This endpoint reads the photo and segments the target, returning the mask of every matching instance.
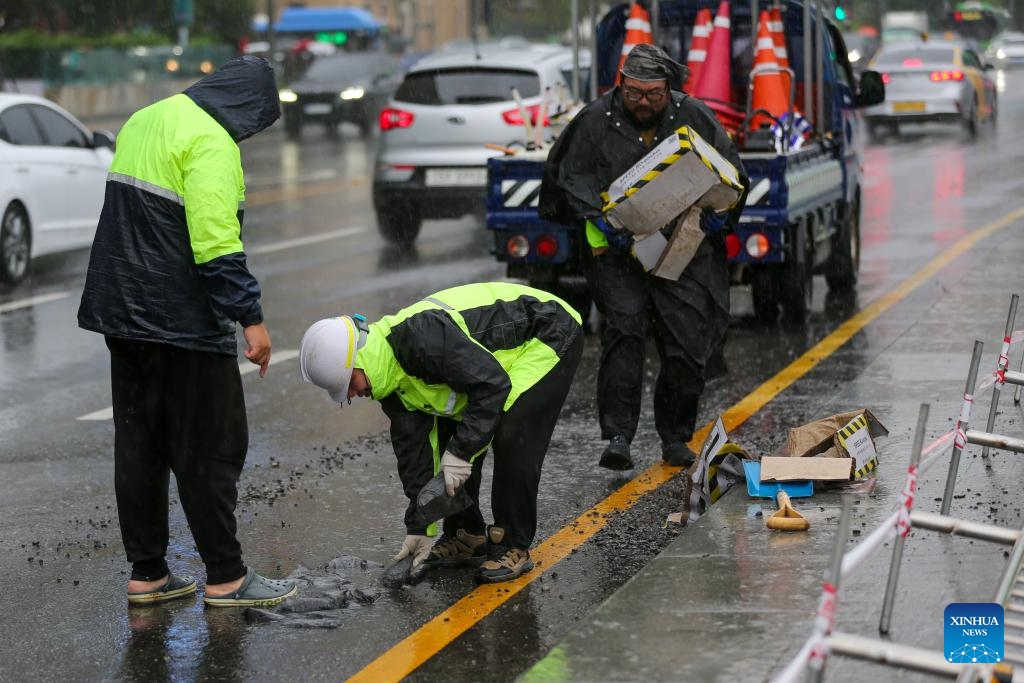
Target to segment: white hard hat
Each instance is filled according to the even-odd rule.
[[[333,317],[320,320],[308,328],[303,337],[300,348],[300,370],[303,380],[326,390],[332,400],[340,404],[345,403],[357,352],[366,343],[367,329],[363,315]]]

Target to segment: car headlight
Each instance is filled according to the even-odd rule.
[[[1000,59],[1005,59],[1006,55],[1005,51],[1001,48],[996,51],[996,57]]]
[[[849,51],[848,56],[848,60],[852,63],[859,61],[861,57],[861,53],[856,49]]]
[[[279,98],[281,102],[285,102],[289,103],[296,102],[298,98],[297,94],[293,91],[289,89],[283,89],[279,91]]]
[[[360,99],[365,95],[365,90],[360,87],[350,87],[341,91],[339,94],[340,99],[345,100],[351,100]]]

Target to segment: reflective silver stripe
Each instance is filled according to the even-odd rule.
[[[166,199],[173,201],[179,205],[184,206],[184,198],[172,191],[148,182],[120,173],[112,172],[108,174],[107,180],[126,184]]]
[[[448,401],[446,405],[445,412],[448,415],[452,415],[456,404],[457,396],[456,392],[452,391],[449,396]]]
[[[451,306],[433,297],[426,297],[424,300],[432,303],[446,310],[456,310]]]

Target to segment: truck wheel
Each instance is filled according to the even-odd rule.
[[[779,290],[778,266],[761,266],[751,269],[751,289],[755,319],[764,322],[773,322],[777,319],[779,312],[779,300],[781,294]]]
[[[422,216],[417,208],[409,206],[393,206],[385,208],[378,208],[377,213],[377,221],[379,230],[384,239],[394,244],[405,246],[412,244],[416,239],[420,231],[422,223]]]
[[[29,220],[27,214],[19,203],[11,203],[5,210],[0,221],[0,281],[9,285],[16,285],[22,281],[27,273],[29,264],[31,237]]]
[[[813,279],[814,257],[813,246],[807,234],[808,230],[801,223],[795,231],[796,241],[791,258],[781,266],[778,273],[783,313],[787,321],[800,323],[805,322],[810,312],[813,298]]]
[[[833,290],[849,290],[857,286],[860,256],[860,213],[859,200],[853,200],[848,209],[848,214],[833,237],[833,251],[825,277],[829,288]]]

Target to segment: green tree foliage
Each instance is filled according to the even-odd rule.
[[[103,37],[106,44],[111,35],[158,34],[169,40],[176,36],[172,0],[31,0],[0,0],[0,16],[4,16],[4,26],[0,31],[0,42],[12,34],[32,30],[44,35],[55,36]],[[246,32],[254,10],[255,0],[195,0],[195,22],[191,28],[193,34],[217,41],[233,43]]]

